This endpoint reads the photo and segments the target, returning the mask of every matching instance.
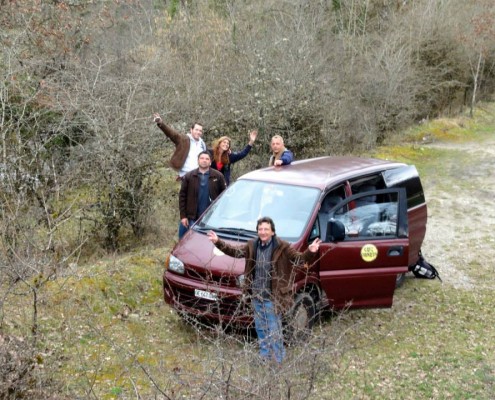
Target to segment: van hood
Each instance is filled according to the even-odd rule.
[[[245,258],[236,259],[226,255],[213,245],[206,234],[190,229],[178,244],[173,248],[172,254],[183,262],[186,269],[193,270],[208,270],[212,275],[223,276],[221,275],[237,276],[243,274],[245,269]],[[227,241],[227,242],[235,246],[244,244],[246,242],[240,241]]]

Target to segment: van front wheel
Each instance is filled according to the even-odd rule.
[[[314,324],[316,313],[316,306],[313,298],[309,293],[303,292],[298,294],[295,299],[294,304],[289,313],[287,319],[287,338],[289,343],[294,343],[303,341],[308,337]]]

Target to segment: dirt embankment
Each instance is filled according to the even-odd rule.
[[[495,283],[495,132],[484,137],[482,141],[458,143],[433,143],[426,146],[439,154],[429,167],[428,173],[424,174],[423,183],[428,203],[428,226],[423,251],[427,259],[437,267],[445,284],[464,289],[495,289]]]

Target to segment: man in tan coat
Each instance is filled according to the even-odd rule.
[[[192,124],[189,134],[180,133],[164,123],[161,117],[158,113],[154,113],[154,120],[167,137],[174,143],[176,147],[169,163],[172,168],[179,172],[178,178],[181,179],[188,172],[198,167],[198,162],[197,162],[199,153],[208,149],[201,137],[203,133],[203,126],[199,123]]]
[[[164,123],[161,117],[158,113],[153,113],[154,121],[157,125],[164,133],[175,145],[175,150],[168,164],[178,172],[177,181],[182,181],[186,173],[198,168],[198,157],[200,153],[207,150],[206,145],[201,137],[203,133],[203,126],[199,123],[192,124],[189,134],[180,133]],[[179,239],[184,235],[187,229],[180,219],[178,226],[178,233]]]

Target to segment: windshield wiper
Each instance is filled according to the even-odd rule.
[[[255,238],[253,237],[257,237],[257,232],[254,231],[241,228],[229,227],[221,227],[219,228],[214,228],[214,231],[218,233],[229,235],[241,236]]]
[[[210,231],[211,230],[215,230],[217,229],[213,227],[205,224],[197,224],[192,228],[196,231],[200,231],[198,232],[206,233]]]

